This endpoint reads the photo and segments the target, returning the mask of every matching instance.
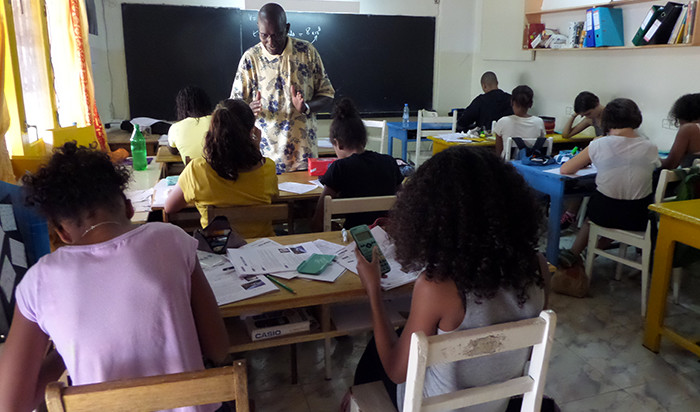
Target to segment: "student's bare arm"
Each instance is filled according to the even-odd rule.
[[[563,174],[573,174],[592,163],[589,154],[589,148],[587,147],[582,151],[574,157],[562,165],[560,171]]]
[[[182,190],[179,185],[175,185],[168,196],[166,200],[164,209],[166,213],[174,213],[179,211],[188,206],[188,204],[185,199]]]
[[[570,138],[580,133],[584,130],[592,125],[592,120],[585,118],[583,119],[574,126],[573,125],[574,120],[577,116],[575,115],[570,117],[570,118],[564,126],[562,130],[562,138]]]
[[[662,160],[662,168],[667,169],[672,169],[679,166],[683,157],[688,153],[693,153],[700,150],[700,130],[695,123],[688,123],[680,127],[674,140],[674,142],[667,158]],[[693,147],[693,140],[697,140],[696,147]]]
[[[214,295],[198,261],[192,274],[191,300],[191,304],[200,344],[204,356],[219,365],[225,359],[228,352],[229,344],[227,332],[219,311]]]
[[[0,361],[0,410],[9,412],[16,411],[32,411],[39,403],[43,396],[46,383],[59,378],[62,371],[54,371],[61,368],[52,356],[48,364],[44,366],[44,356],[48,343],[48,336],[41,330],[37,324],[28,320],[15,308],[12,324],[7,340],[4,345]]]
[[[496,154],[500,157],[502,156],[504,145],[502,136],[499,135],[494,133],[495,137],[495,148]]]
[[[316,206],[315,212],[312,219],[311,226],[311,230],[314,232],[319,232],[323,231],[324,200],[325,196],[329,195],[333,198],[337,197],[338,193],[333,189],[327,186],[325,186]]]

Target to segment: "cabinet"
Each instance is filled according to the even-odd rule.
[[[651,48],[686,47],[700,46],[700,38],[697,34],[697,28],[700,21],[700,13],[695,12],[694,31],[690,42],[685,44],[634,46],[631,41],[649,9],[653,5],[664,5],[666,1],[632,0],[624,0],[601,2],[594,2],[586,4],[575,2],[577,5],[569,7],[551,7],[547,5],[566,4],[566,1],[525,0],[523,48],[527,50],[527,25],[535,23],[545,23],[548,28],[559,28],[561,33],[566,34],[569,21],[585,21],[585,11],[590,8],[609,6],[623,9],[624,29],[624,36],[625,46],[615,47],[546,49],[530,49],[538,52],[542,51],[549,52],[584,51],[609,49],[615,50]],[[680,3],[687,3],[687,0],[676,0]],[[543,9],[544,2],[547,8]]]

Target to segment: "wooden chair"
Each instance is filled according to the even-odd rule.
[[[480,328],[427,337],[421,331],[412,335],[403,408],[403,412],[434,411],[451,410],[511,397],[520,394],[524,394],[521,411],[536,411],[540,410],[556,323],[556,315],[552,310],[541,311],[539,317]],[[423,399],[423,386],[427,367],[437,364],[453,362],[495,354],[528,347],[533,347],[527,372],[522,376],[505,381],[478,387],[469,388]],[[352,387],[351,411],[395,410],[391,404],[382,385],[374,383]]]
[[[362,120],[362,121],[366,128],[375,128],[380,129],[380,134],[379,138],[371,137],[368,136],[368,140],[373,140],[379,142],[379,148],[378,152],[384,154],[387,143],[387,124],[386,120]]]
[[[193,206],[191,207],[187,207],[175,213],[167,213],[163,209],[163,222],[171,223],[181,228],[190,234],[195,230],[202,227],[200,221],[201,216],[198,210]]]
[[[456,109],[452,111],[452,116],[439,117],[436,112],[427,111],[425,109],[418,111],[418,117],[416,135],[416,146],[414,162],[417,168],[421,163],[420,156],[421,158],[421,140],[423,137],[432,136],[449,133],[455,133],[457,124],[458,117],[456,113]],[[423,123],[423,122],[432,124],[439,123],[444,123],[451,124],[451,129],[425,129]]]
[[[288,230],[290,234],[294,233],[290,218],[288,203],[280,203],[278,204],[266,204],[246,206],[219,207],[211,206],[207,206],[207,212],[209,224],[216,216],[225,216],[233,227],[237,223],[260,222],[284,222],[288,223]]]
[[[53,382],[48,385],[46,391],[46,403],[49,412],[114,411],[152,411],[236,400],[236,412],[249,412],[246,365],[245,360],[237,360],[230,366],[199,371],[155,376],[84,385],[66,387],[63,383]]]
[[[641,271],[641,315],[645,317],[646,309],[646,303],[650,269],[650,259],[653,252],[651,234],[651,222],[647,224],[646,231],[631,231],[619,229],[606,228],[589,221],[590,226],[585,269],[590,282],[592,278],[593,261],[596,255],[600,255],[617,262],[615,277],[616,281],[621,279],[622,265],[629,266]],[[680,180],[672,170],[662,170],[656,189],[654,198],[655,204],[674,199],[666,196],[668,184]],[[617,256],[597,246],[599,236],[620,242],[619,250]],[[674,302],[678,302],[678,297],[681,272],[680,267],[673,270],[673,292]],[[626,258],[627,246],[638,247],[642,252],[641,262]]]
[[[508,137],[505,142],[503,151],[502,156],[504,160],[508,161],[512,159],[512,153],[513,149],[517,149],[517,147],[513,141],[511,137]],[[551,156],[552,152],[553,144],[553,139],[554,138],[550,137],[546,139],[544,146],[547,150],[546,154]],[[526,146],[531,147],[536,142],[537,138],[522,138]]]
[[[333,215],[366,212],[386,211],[392,208],[396,200],[396,195],[390,195],[388,196],[362,197],[358,198],[334,199],[330,196],[325,196],[324,201],[323,232],[331,231],[331,220]]]

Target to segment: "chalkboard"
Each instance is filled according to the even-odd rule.
[[[130,108],[132,117],[145,116],[174,120],[174,97],[178,90],[188,84],[196,84],[204,88],[215,102],[228,96],[241,53],[259,42],[257,30],[257,11],[207,7],[122,4]],[[365,116],[400,116],[405,102],[414,110],[432,107],[435,19],[431,17],[383,16],[345,14],[287,12],[291,36],[312,42],[319,52],[338,97],[351,97]]]

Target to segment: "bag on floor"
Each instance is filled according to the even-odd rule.
[[[582,264],[578,263],[566,268],[562,267],[557,268],[551,279],[551,287],[554,292],[565,295],[581,298],[587,295],[589,288],[589,282],[584,268]]]

